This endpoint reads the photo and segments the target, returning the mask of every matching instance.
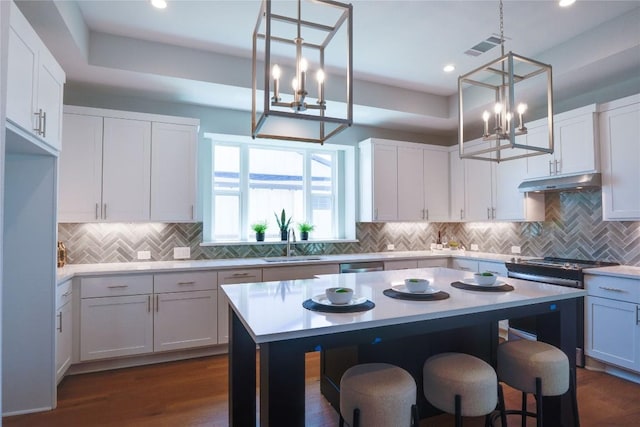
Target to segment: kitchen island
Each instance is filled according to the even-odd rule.
[[[255,425],[256,417],[256,343],[260,348],[260,426],[303,426],[305,422],[305,353],[356,346],[367,347],[386,342],[417,346],[443,331],[460,330],[484,325],[492,334],[478,353],[495,366],[495,354],[498,343],[498,320],[525,316],[536,316],[540,327],[539,339],[559,347],[570,357],[575,354],[576,302],[586,294],[584,290],[537,283],[514,279],[503,279],[515,288],[509,292],[483,292],[453,288],[450,283],[470,278],[472,274],[444,268],[429,268],[409,270],[320,276],[316,279],[242,284],[222,287],[230,302],[229,397],[230,426]],[[307,310],[302,305],[304,301],[325,293],[324,289],[337,286],[354,288],[356,296],[365,297],[376,305],[372,310],[355,313],[326,313]],[[450,298],[434,301],[411,301],[389,298],[382,292],[409,277],[428,278],[433,286],[449,294]],[[566,395],[559,398],[545,398],[545,425],[573,425],[570,396]],[[575,380],[575,368],[571,367],[571,375]]]

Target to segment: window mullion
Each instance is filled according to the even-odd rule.
[[[249,146],[246,144],[240,144],[240,206],[241,218],[240,229],[241,240],[248,240],[249,218],[249,202],[248,198],[249,192]]]

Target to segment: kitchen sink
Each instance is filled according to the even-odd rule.
[[[291,257],[270,257],[262,259],[266,262],[278,263],[289,262],[296,262],[315,261],[322,260],[322,257],[316,256],[293,256]]]

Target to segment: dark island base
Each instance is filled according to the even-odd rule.
[[[321,351],[320,371],[321,377],[321,393],[339,413],[339,385],[342,374],[350,367],[359,363],[381,362],[390,363],[401,367],[408,371],[416,380],[419,414],[421,419],[437,415],[441,412],[428,403],[424,397],[422,368],[426,359],[435,354],[446,352],[462,352],[476,356],[495,366],[496,352],[498,341],[498,325],[495,323],[431,333],[418,337],[411,337],[380,342],[375,344],[326,349]]]

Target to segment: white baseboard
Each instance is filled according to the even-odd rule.
[[[588,356],[586,356],[585,368],[592,371],[603,372],[613,376],[627,380],[635,383],[640,384],[640,373],[635,372],[631,371],[611,365],[605,363],[592,358]]]

